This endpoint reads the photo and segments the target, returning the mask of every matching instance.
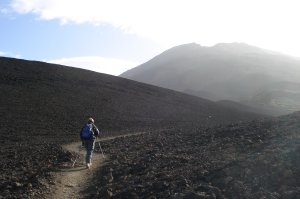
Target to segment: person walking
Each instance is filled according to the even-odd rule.
[[[86,163],[86,168],[90,169],[90,168],[92,164],[92,154],[95,147],[95,142],[96,138],[99,134],[99,130],[98,129],[94,123],[94,119],[90,117],[88,117],[86,123],[83,127],[80,133],[80,137],[82,141],[82,145],[86,150],[86,155],[85,159]]]

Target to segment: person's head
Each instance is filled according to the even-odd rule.
[[[91,124],[94,123],[94,119],[91,117],[87,117],[87,123]]]

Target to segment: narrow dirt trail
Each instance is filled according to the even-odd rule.
[[[105,160],[105,156],[103,157],[101,153],[93,153],[92,167],[88,170],[83,162],[77,162],[77,166],[79,163],[79,166],[72,168],[61,169],[60,171],[53,173],[55,185],[51,186],[51,192],[47,198],[52,199],[76,199],[85,198],[84,192],[90,185],[90,183],[95,174],[100,168],[103,164]],[[78,153],[81,157],[80,160],[83,160],[85,155],[85,150],[81,148],[81,142],[70,143],[72,144],[63,145],[64,149],[69,151]],[[114,139],[120,137],[124,137],[138,135],[144,133],[135,133],[129,134],[119,136],[109,137],[104,138],[99,140],[101,141]],[[98,146],[97,141],[95,147],[96,149]]]

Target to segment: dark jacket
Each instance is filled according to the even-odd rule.
[[[98,128],[93,123],[89,124],[92,125],[92,135],[93,135],[90,139],[94,140],[100,133]],[[83,139],[82,134],[83,130],[86,125],[86,123],[82,128],[80,132],[80,136],[81,140],[84,140],[84,137]]]

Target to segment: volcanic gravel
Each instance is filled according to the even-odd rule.
[[[257,115],[233,110],[209,101],[177,92],[152,86],[121,78],[80,69],[39,62],[0,57],[0,91],[1,95],[0,102],[0,138],[1,150],[0,198],[22,198],[33,197],[40,198],[47,193],[47,184],[52,183],[48,172],[55,170],[62,165],[69,163],[76,155],[62,150],[61,144],[80,140],[78,135],[84,121],[85,116],[91,115],[96,119],[96,124],[106,136],[131,132],[148,131],[152,129],[163,129],[173,127],[201,125],[206,126],[213,126],[217,124],[239,121],[245,121],[261,117]]]
[[[0,157],[1,158],[0,165],[1,172],[0,177],[0,198],[30,198],[34,197],[39,198],[47,191],[49,184],[53,183],[49,172],[53,171],[62,166],[62,164],[70,162],[74,155],[69,152],[63,150],[59,145],[39,142],[14,142],[13,140],[6,140],[5,146],[2,142]]]
[[[300,182],[299,178],[300,172],[300,113],[276,119],[234,124],[207,129],[196,128],[176,129],[150,133],[137,136],[116,139],[102,143],[104,150],[110,158],[94,181],[98,183],[94,198],[112,198],[116,199],[127,198],[144,198],[153,199],[157,198],[196,199],[221,199],[225,198],[236,199],[295,199],[300,198]]]

